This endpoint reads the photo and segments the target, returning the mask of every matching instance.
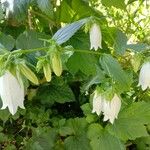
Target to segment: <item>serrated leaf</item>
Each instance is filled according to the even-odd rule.
[[[92,150],[112,150],[110,149],[115,150],[125,150],[125,148],[123,144],[119,139],[114,136],[113,136],[103,129],[101,125],[95,123],[93,124],[92,124],[89,126],[87,134],[88,134],[88,138],[91,140],[90,144],[92,148]]]
[[[74,74],[78,72],[79,71],[80,71],[87,75],[91,75],[96,73],[96,64],[97,62],[96,57],[90,54],[78,53],[74,53],[69,59],[67,63],[67,67],[72,74]]]
[[[133,140],[139,137],[146,136],[148,135],[146,129],[145,124],[146,124],[150,123],[150,103],[141,102],[138,102],[134,103],[129,106],[124,108],[119,114],[119,118],[115,121],[113,125],[108,125],[107,128],[108,131],[115,136],[120,138],[121,139],[126,140],[128,139]]]
[[[112,77],[115,82],[116,86],[117,84],[118,91],[121,91],[119,92],[129,90],[131,83],[130,79],[126,73],[124,71],[121,66],[117,61],[117,60],[112,57],[111,55],[107,54],[103,55],[100,59],[100,63],[102,66],[102,67],[106,73],[107,74],[111,77]]]
[[[64,43],[72,37],[85,23],[86,21],[86,19],[82,19],[82,20],[77,21],[67,25],[64,27],[63,27],[56,32],[52,38],[52,39],[57,40],[55,41],[59,44],[63,44]]]
[[[71,119],[67,120],[66,125],[68,127],[72,130],[72,134],[70,135],[74,134],[72,135],[78,136],[82,135],[85,131],[86,133],[87,125],[88,125],[85,119],[86,118],[73,118],[75,119]]]
[[[38,91],[37,92],[37,96],[34,98],[41,100],[42,103],[45,104],[53,104],[54,102],[63,103],[67,102],[71,102],[75,100],[75,98],[72,91],[69,87],[69,86],[65,84],[61,85],[56,85],[52,84],[54,85],[47,85],[39,87]]]
[[[89,141],[85,135],[77,137],[73,136],[70,136],[65,139],[64,143],[65,149],[70,150],[91,150],[89,143]]]
[[[19,21],[22,21],[27,17],[28,7],[30,3],[30,0],[15,0],[14,3],[14,8],[13,17]]]
[[[150,46],[144,43],[139,43],[135,44],[129,44],[125,47],[127,47],[127,49],[131,49],[138,52],[142,51],[147,50],[150,48]]]
[[[1,45],[6,48],[6,49],[11,50],[14,48],[15,42],[15,41],[13,37],[9,35],[5,35],[4,33],[0,33],[0,45]]]
[[[53,17],[53,8],[52,1],[50,0],[44,0],[40,1],[42,0],[37,0],[38,7],[42,10],[40,11],[42,11],[46,14],[51,17]]]
[[[122,31],[118,30],[116,31],[116,35],[114,43],[114,48],[116,52],[117,53],[121,55],[123,55],[124,54],[126,49],[128,49],[126,47],[127,41],[127,37],[126,36]]]
[[[16,48],[19,49],[26,49],[39,48],[44,46],[44,41],[40,40],[41,39],[46,39],[51,38],[43,33],[41,33],[33,31],[26,31],[22,33],[18,36],[18,37],[16,41]]]
[[[65,139],[64,144],[65,148],[68,150],[91,150],[89,143],[89,141],[86,135],[87,125],[87,123],[85,119],[83,118],[74,118],[76,119],[71,119],[67,120],[66,126],[69,127],[72,132],[70,136]]]
[[[44,128],[37,127],[39,128],[36,128],[32,131],[34,131],[32,137],[30,138],[26,144],[23,149],[27,150],[31,149],[32,150],[46,150],[53,149],[55,145],[56,137],[57,139],[57,134],[55,129],[47,128],[42,127]]]

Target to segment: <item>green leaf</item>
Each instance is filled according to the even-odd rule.
[[[5,33],[0,33],[0,45],[1,45],[7,49],[8,50],[12,50],[14,48],[15,42],[15,41],[12,36],[8,35],[3,34]]]
[[[76,16],[75,15],[76,19],[77,19],[93,16],[97,16],[98,17],[102,16],[102,13],[101,13],[97,11],[91,7],[89,6],[89,2],[87,2],[84,0],[72,0],[71,6],[74,11]]]
[[[74,118],[76,119],[71,119],[67,120],[66,126],[71,129],[69,130],[73,132],[71,133],[70,131],[70,136],[65,139],[64,144],[65,148],[68,150],[91,150],[90,148],[89,141],[86,135],[87,127],[87,123],[85,119],[83,118]]]
[[[55,129],[38,127],[39,128],[36,128],[32,131],[35,131],[31,134],[33,134],[32,136],[27,142],[24,148],[26,150],[46,150],[53,149],[54,145],[55,147],[55,143],[57,136],[57,134]]]
[[[103,82],[105,78],[104,74],[100,68],[97,68],[97,72],[96,75],[93,76],[83,85],[81,90],[84,92],[89,90],[89,89],[93,84],[97,84],[102,83],[102,80]]]
[[[67,25],[64,27],[63,27],[56,32],[52,38],[59,44],[63,44],[64,43],[72,37],[85,23],[86,21],[86,19],[82,19],[82,20],[77,21]]]
[[[91,114],[92,110],[90,106],[90,103],[85,103],[87,104],[83,104],[81,107],[82,110],[85,116],[86,115]]]
[[[72,134],[70,135],[74,134],[72,135],[79,136],[86,132],[87,126],[88,125],[85,119],[86,118],[74,118],[76,119],[71,119],[67,120],[66,125],[68,127],[72,130]]]
[[[135,140],[135,143],[138,150],[149,150],[150,148],[150,136],[146,137],[142,137]]]
[[[117,53],[123,55],[124,54],[126,49],[128,49],[126,47],[127,41],[127,37],[126,36],[122,31],[118,30],[116,31],[116,35],[114,43],[114,48],[116,52]]]
[[[62,1],[60,7],[59,6],[57,10],[56,14],[57,12],[57,18],[60,19],[58,20],[66,23],[70,23],[71,22],[73,17],[75,14],[75,13],[66,1]]]
[[[26,31],[24,32],[18,36],[17,40],[16,41],[16,48],[19,49],[26,49],[39,48],[44,46],[44,41],[39,39],[46,39],[51,38],[43,33],[39,33],[34,31]]]
[[[16,149],[15,145],[11,144],[8,144],[5,148],[4,150],[16,150]]]
[[[109,7],[113,6],[117,8],[124,9],[125,9],[126,5],[125,6],[125,1],[123,0],[118,0],[120,1],[116,0],[104,0],[100,1],[103,2],[101,3],[107,7]]]
[[[129,106],[124,108],[119,114],[119,118],[115,121],[113,125],[108,124],[107,129],[108,131],[115,136],[120,138],[121,139],[126,140],[128,139],[133,140],[140,137],[148,135],[146,129],[145,124],[146,124],[150,123],[150,103],[140,102],[136,102],[138,103],[134,103]]]
[[[75,52],[69,59],[67,63],[67,67],[72,74],[74,74],[78,72],[79,71],[80,71],[87,75],[92,75],[96,73],[96,57],[90,54],[81,53],[77,53]]]
[[[110,149],[115,150],[125,150],[125,148],[122,142],[117,138],[113,136],[106,131],[98,124],[94,123],[95,124],[91,124],[88,129],[88,137],[91,141],[90,144],[92,148],[92,150],[112,150]]]
[[[30,3],[30,0],[15,0],[14,3],[14,8],[13,17],[19,21],[22,21],[27,17],[28,7]]]
[[[8,110],[6,109],[2,110],[0,110],[0,119],[5,123],[8,119],[9,121],[10,115],[10,114]]]
[[[47,15],[51,17],[53,17],[53,9],[52,0],[44,0],[40,1],[42,0],[37,0],[38,7],[42,10],[40,11],[42,11]]]
[[[100,59],[100,63],[102,66],[102,67],[106,73],[108,75],[113,78],[113,81],[114,79],[116,85],[118,85],[115,87],[119,88],[117,90],[121,92],[122,91],[124,91],[129,90],[131,83],[131,81],[127,74],[125,73],[121,66],[117,61],[117,60],[112,57],[112,56],[108,54],[104,54]]]
[[[146,50],[148,50],[150,47],[149,45],[142,43],[138,43],[136,44],[128,44],[126,47],[127,49],[131,49],[138,52]]]
[[[5,142],[9,139],[8,138],[4,133],[0,133],[0,143]]]
[[[89,141],[85,135],[79,137],[71,136],[70,136],[65,139],[64,144],[66,150],[91,150],[89,143]]]
[[[69,87],[69,86],[65,84],[61,85],[58,85],[55,84],[51,85],[45,85],[44,87],[44,85],[40,87],[39,88],[37,92],[37,96],[34,98],[39,100],[42,102],[40,103],[47,104],[53,104],[55,102],[62,103],[71,102],[75,100],[75,99],[74,95],[72,91]]]

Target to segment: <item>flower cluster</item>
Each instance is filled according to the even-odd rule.
[[[118,94],[115,94],[111,101],[107,100],[96,90],[94,93],[93,102],[93,108],[92,113],[95,113],[95,111],[97,115],[100,115],[102,111],[103,112],[104,118],[103,120],[105,121],[109,120],[113,125],[115,119],[117,119],[119,111],[120,111],[121,105],[121,101],[117,95]]]
[[[18,107],[19,105],[19,107],[24,109],[24,103],[23,105],[24,99],[24,88],[22,87],[21,86],[16,78],[8,71],[4,73],[4,75],[0,77],[0,94],[2,101],[3,105],[1,109],[5,109],[7,106],[9,110],[12,115],[14,115],[17,111]]]

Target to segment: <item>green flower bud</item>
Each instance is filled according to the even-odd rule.
[[[43,69],[45,77],[47,82],[50,82],[51,80],[51,71],[50,64],[49,63],[45,63],[43,66]]]
[[[51,58],[52,66],[52,68],[54,72],[57,76],[60,76],[62,73],[62,64],[60,56],[58,53],[54,53]]]
[[[22,74],[29,80],[35,84],[38,85],[39,83],[38,79],[31,69],[24,64],[20,64],[19,67]]]

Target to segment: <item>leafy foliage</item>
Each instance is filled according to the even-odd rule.
[[[150,111],[149,107],[149,103],[139,102],[133,104],[127,108],[123,110],[120,113],[119,117],[114,124],[115,125],[109,125],[107,130],[118,137],[122,138],[124,140],[130,139],[133,140],[136,138],[143,136],[148,136],[148,134],[144,125],[149,123],[149,117],[150,119],[149,111]]]

